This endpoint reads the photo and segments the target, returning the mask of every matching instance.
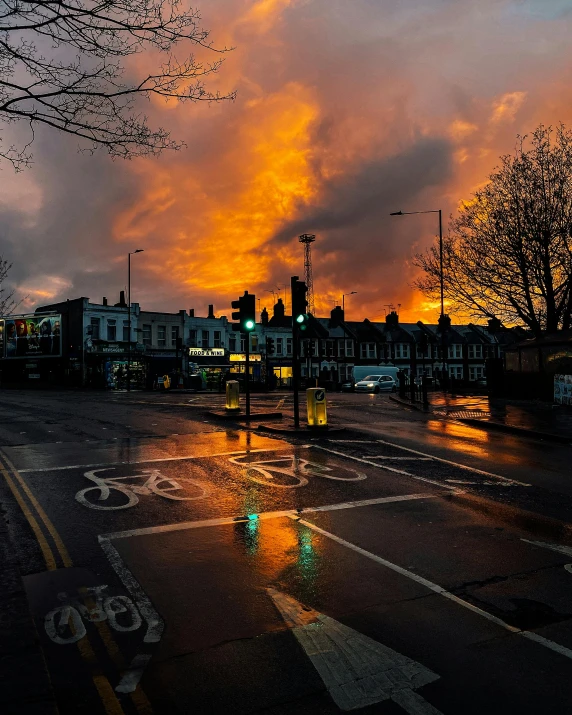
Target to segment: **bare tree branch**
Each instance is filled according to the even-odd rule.
[[[103,145],[112,156],[129,158],[181,147],[164,128],[150,128],[146,115],[137,109],[137,99],[156,97],[184,102],[217,101],[235,98],[234,92],[223,95],[206,89],[205,80],[217,72],[229,48],[216,49],[209,40],[209,33],[201,27],[199,12],[186,8],[180,0],[0,0],[0,120],[7,122],[26,121],[31,127],[42,124],[86,140],[88,151]],[[155,71],[137,79],[129,79],[121,60],[150,49],[166,57]],[[19,171],[30,162],[29,142],[23,150],[16,147],[0,148],[0,159],[5,158]],[[199,61],[192,52],[195,48],[218,55],[213,62]],[[174,53],[175,49],[185,58],[179,61]]]
[[[524,323],[536,335],[572,327],[572,133],[561,124],[556,130],[540,125],[530,137],[519,137],[514,156],[501,156],[501,164],[489,178],[488,184],[463,205],[457,218],[451,220],[448,235],[444,239],[444,277],[445,295],[453,310],[469,312],[473,316],[495,316],[508,323]],[[415,257],[414,262],[425,274],[414,285],[430,297],[438,296],[440,273],[438,245]]]

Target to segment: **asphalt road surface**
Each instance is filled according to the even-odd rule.
[[[109,715],[215,713],[325,714],[343,712],[424,715],[572,713],[572,564],[570,460],[572,449],[513,436],[490,434],[452,421],[419,415],[389,401],[386,395],[332,395],[329,404],[330,419],[345,430],[323,434],[276,434],[218,421],[207,413],[223,403],[219,395],[49,393],[4,391],[0,408],[1,499],[24,576],[26,592],[61,714]],[[253,395],[253,409],[291,411],[291,395]],[[6,712],[25,713],[13,691]]]

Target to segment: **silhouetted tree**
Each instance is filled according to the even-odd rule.
[[[572,133],[561,124],[556,130],[540,125],[530,137],[519,137],[515,154],[501,157],[501,164],[490,176],[485,187],[475,192],[472,199],[462,204],[458,217],[451,220],[448,235],[444,237],[444,273],[445,296],[452,311],[459,310],[474,316],[497,317],[506,322],[524,324],[536,335],[572,327]],[[436,243],[426,252],[415,256],[414,263],[425,272],[414,284],[429,297],[437,298],[439,290],[439,249]]]
[[[6,280],[12,264],[0,257],[0,315],[8,315],[13,313],[19,303],[14,298],[14,290],[5,287]]]
[[[156,96],[181,101],[215,101],[233,97],[233,93],[224,96],[206,91],[204,79],[218,70],[225,49],[216,51],[208,40],[208,32],[201,28],[199,14],[179,0],[0,0],[0,119],[6,122],[27,122],[32,132],[26,146],[0,146],[0,158],[8,159],[18,171],[29,163],[34,127],[42,124],[87,140],[87,148],[105,147],[111,155],[128,158],[137,155],[153,154],[181,147],[164,128],[149,128],[147,117],[137,109],[135,98]],[[124,59],[148,49],[150,56],[136,66],[148,64],[153,59],[156,69],[150,73],[137,71],[134,61],[126,72]],[[189,47],[219,54],[214,62],[205,64],[194,57]],[[176,48],[184,58],[178,61],[173,53]]]

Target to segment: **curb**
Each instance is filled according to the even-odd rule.
[[[282,419],[283,415],[281,412],[263,412],[251,413],[249,417],[244,413],[228,413],[221,411],[206,411],[205,414],[223,421],[242,422],[255,421],[261,419]]]
[[[336,427],[316,428],[315,429],[304,427],[294,428],[296,427],[276,427],[267,425],[259,424],[256,431],[267,432],[272,434],[302,436],[306,437],[311,436],[327,435],[329,434],[343,432],[347,428],[341,427]]]
[[[456,418],[457,421],[485,430],[491,430],[514,434],[533,439],[538,439],[555,442],[563,444],[572,444],[572,437],[567,437],[560,435],[522,428],[490,420],[482,420],[474,418]]]

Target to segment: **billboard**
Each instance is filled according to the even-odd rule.
[[[56,357],[61,356],[61,315],[37,315],[5,318],[3,322],[3,341],[5,349],[4,354],[6,358],[33,357]]]

